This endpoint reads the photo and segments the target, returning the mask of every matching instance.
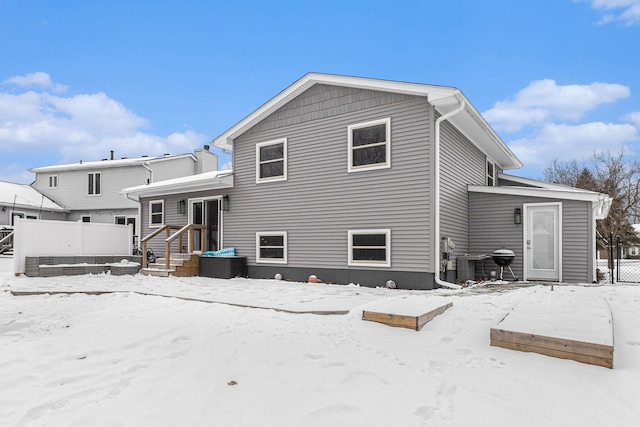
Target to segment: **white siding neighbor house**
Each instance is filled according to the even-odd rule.
[[[29,169],[37,175],[32,187],[62,207],[67,214],[66,221],[77,221],[132,225],[134,229],[134,241],[140,233],[139,205],[137,201],[122,197],[120,190],[133,184],[143,185],[175,178],[194,175],[217,170],[217,156],[209,151],[209,147],[205,145],[204,149],[195,150],[194,154],[168,155],[163,156],[115,159],[112,151],[110,158],[99,161],[93,161],[47,166]]]

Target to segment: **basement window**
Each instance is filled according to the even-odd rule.
[[[260,263],[272,263],[287,264],[287,232],[258,232],[256,235],[256,261]]]
[[[348,265],[353,266],[378,267],[391,267],[391,229],[383,229],[381,230],[348,230],[348,250],[349,256]]]

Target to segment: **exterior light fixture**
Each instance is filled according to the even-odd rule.
[[[221,200],[221,210],[227,212],[225,211],[229,211],[230,206],[229,197],[228,195],[224,195]]]
[[[514,223],[517,224],[521,224],[522,222],[522,212],[520,208],[516,208],[514,211]]]

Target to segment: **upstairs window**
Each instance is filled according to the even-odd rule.
[[[51,188],[58,188],[58,176],[56,175],[50,175],[48,178],[48,187]]]
[[[262,263],[278,263],[283,264],[287,263],[287,232],[258,232],[256,235],[256,261]]]
[[[149,227],[154,228],[160,227],[164,225],[164,200],[159,200],[157,201],[151,201],[149,205]]]
[[[348,265],[353,266],[380,267],[391,267],[391,230],[387,229],[382,230],[349,230],[348,233],[349,256]]]
[[[278,140],[260,143],[256,145],[256,183],[287,180],[287,139],[283,138]]]
[[[101,193],[101,176],[100,172],[96,172],[94,173],[89,173],[88,176],[88,194],[91,195],[100,195]]]
[[[495,186],[495,165],[491,160],[487,159],[486,164],[486,185],[489,186]]]
[[[389,118],[358,124],[348,126],[348,172],[353,172],[363,170],[389,168],[391,164],[390,159],[391,154],[390,125],[391,118]]]

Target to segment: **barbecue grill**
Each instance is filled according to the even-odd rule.
[[[518,281],[518,277],[514,274],[510,266],[513,263],[515,256],[514,252],[508,249],[501,249],[495,250],[492,254],[492,258],[495,263],[500,267],[500,280],[503,280],[503,271],[506,266],[511,273],[514,280]]]

